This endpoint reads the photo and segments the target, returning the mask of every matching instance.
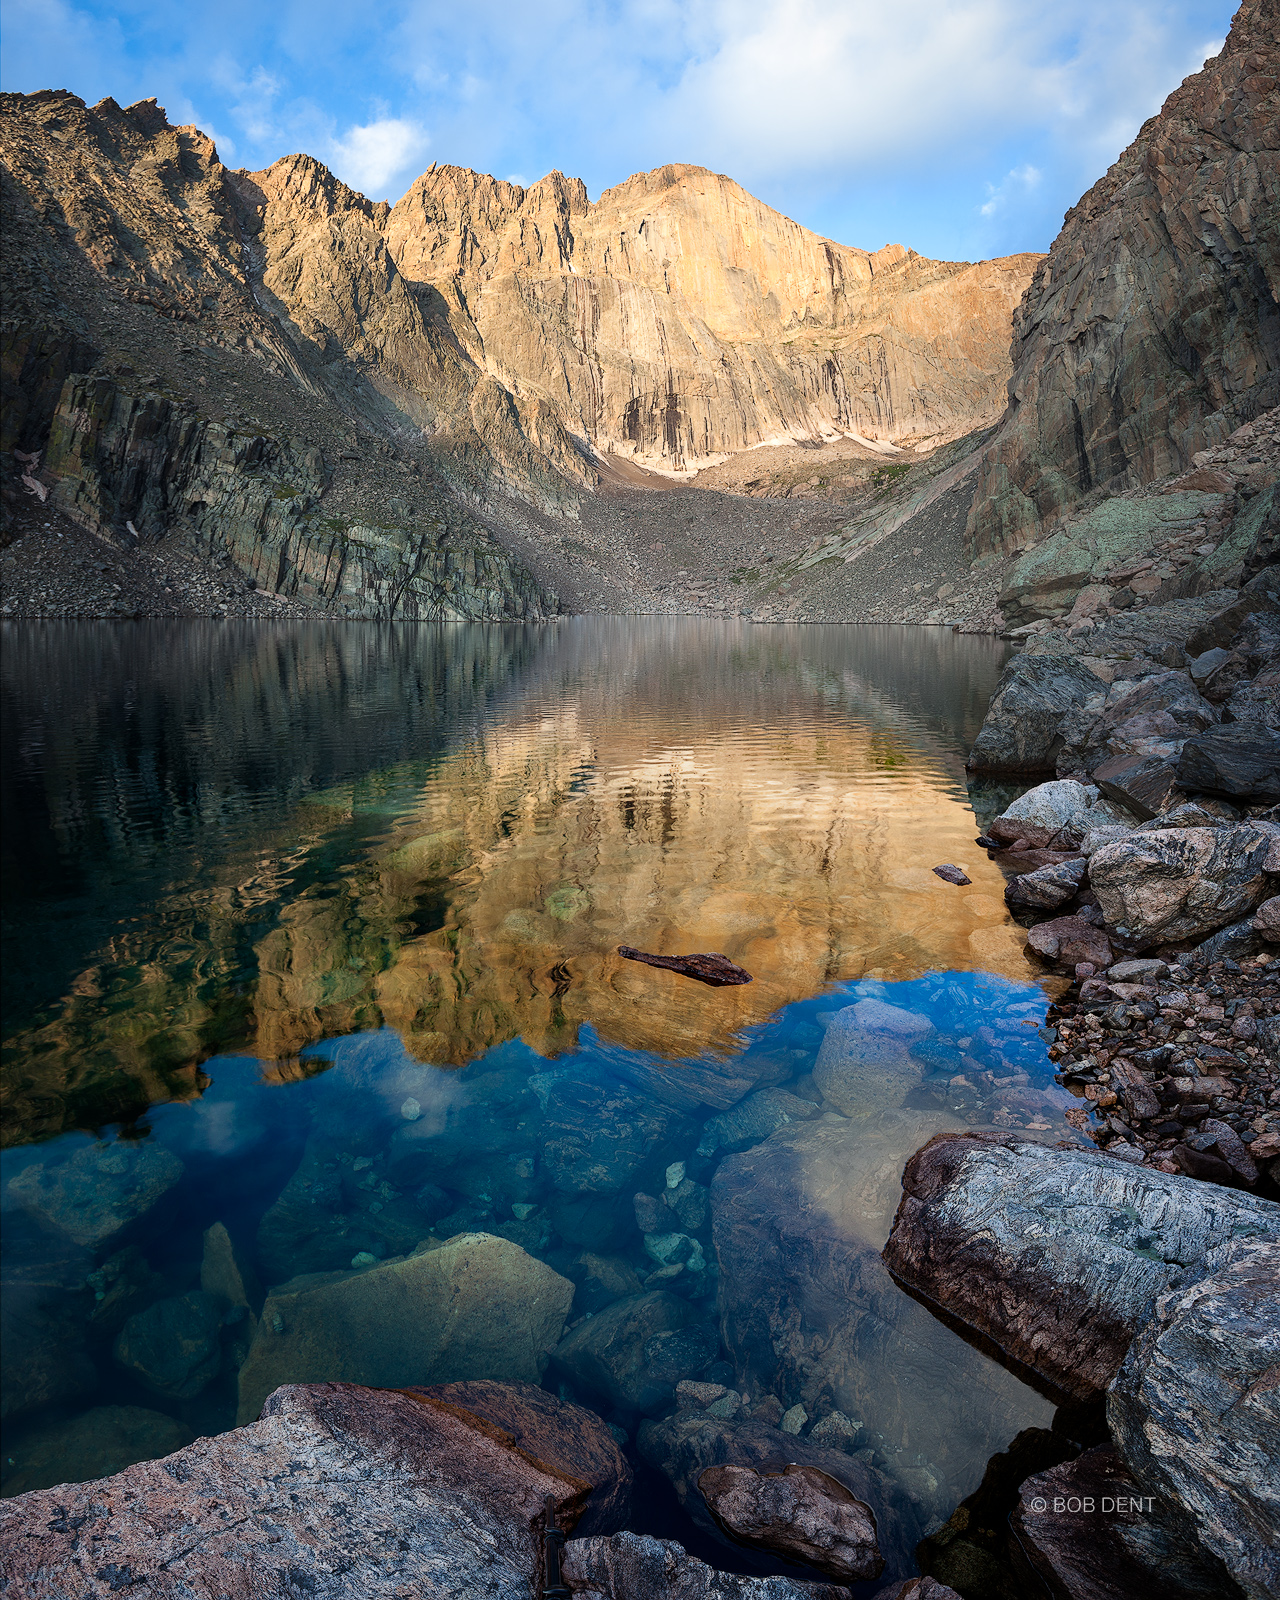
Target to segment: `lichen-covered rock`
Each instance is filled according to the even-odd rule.
[[[1040,1384],[1072,1400],[1094,1399],[1109,1385],[1151,1300],[1222,1243],[1234,1238],[1280,1239],[1280,1206],[1248,1195],[1123,1162],[1089,1149],[1054,1149],[1007,1134],[960,1134],[935,1137],[911,1158],[903,1175],[903,1195],[883,1257],[897,1281],[1000,1354],[1016,1370],[1032,1373]]]
[[[339,1381],[391,1387],[484,1378],[538,1383],[561,1333],[573,1295],[573,1284],[508,1240],[487,1234],[463,1234],[432,1250],[361,1272],[338,1274],[273,1290],[266,1300],[257,1333],[239,1377],[239,1421],[254,1421],[267,1395],[282,1384]]]
[[[1274,1447],[1280,1427],[1280,1231],[1278,1224],[1267,1239],[1226,1244],[1203,1261],[1201,1271],[1182,1277],[1156,1298],[1148,1319],[1138,1331],[1108,1395],[1108,1419],[1114,1439],[1144,1490],[1185,1520],[1251,1600],[1268,1600],[1280,1590],[1280,1460]]]
[[[59,1164],[32,1163],[9,1181],[8,1193],[29,1212],[66,1234],[78,1244],[99,1246],[151,1207],[178,1181],[184,1170],[183,1163],[167,1150],[142,1142],[96,1143],[76,1151]]]
[[[778,1472],[737,1465],[706,1468],[698,1477],[698,1489],[714,1519],[735,1541],[808,1565],[828,1576],[847,1582],[874,1579],[885,1565],[877,1547],[875,1521],[870,1509],[841,1483],[816,1468],[789,1464]]]
[[[583,1596],[583,1600],[847,1600],[848,1588],[842,1584],[813,1583],[780,1576],[754,1577],[719,1571],[685,1552],[678,1543],[624,1531],[609,1538],[572,1539],[563,1547],[562,1576],[571,1594]]]
[[[1089,859],[1090,885],[1109,924],[1140,945],[1183,939],[1197,939],[1240,919],[1268,896],[1268,885],[1280,865],[1280,830],[1271,824],[1250,822],[1215,828],[1186,828],[1139,831],[1094,852]]]
[[[278,1600],[304,1594],[324,1600],[394,1600],[409,1593],[460,1600],[529,1595],[541,1578],[545,1499],[553,1498],[559,1525],[571,1529],[590,1491],[588,1483],[558,1475],[442,1405],[397,1392],[340,1384],[282,1388],[272,1396],[259,1422],[195,1442],[163,1460],[138,1463],[113,1477],[29,1493],[0,1503],[0,1587],[32,1598],[74,1594],[78,1600],[109,1600],[126,1588],[165,1600],[196,1595]]]
[[[1073,779],[1061,779],[1037,785],[1016,799],[987,826],[986,833],[1003,844],[1025,841],[1030,848],[1075,849],[1090,829],[1116,823],[1116,810],[1102,800],[1096,786]]]
[[[966,765],[972,772],[993,774],[1052,773],[1066,741],[1060,729],[1065,717],[1105,691],[1105,684],[1087,667],[1070,658],[1024,654],[1014,657],[1005,667]]]

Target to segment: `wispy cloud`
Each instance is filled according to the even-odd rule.
[[[496,173],[542,174],[554,167],[584,178],[592,193],[666,160],[687,160],[721,170],[822,233],[872,247],[894,237],[936,256],[1044,246],[1065,209],[1099,176],[1171,90],[1220,46],[1236,0],[1059,0],[1053,7],[1010,0],[718,0],[471,0],[462,8],[425,0],[373,0],[358,9],[341,0],[223,0],[217,9],[147,0],[7,0],[3,73],[6,88],[68,87],[91,101],[109,92],[123,103],[149,95],[226,131],[245,165],[262,165],[295,149],[326,158],[353,187],[392,199],[431,156]]]
[[[999,186],[986,185],[988,199],[978,209],[981,216],[988,218],[995,216],[1014,197],[1018,197],[1038,187],[1042,180],[1043,175],[1040,170],[1027,162],[1009,171]]]

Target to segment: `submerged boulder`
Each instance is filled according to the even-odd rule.
[[[706,1468],[699,1476],[697,1486],[714,1520],[736,1543],[771,1552],[812,1567],[830,1577],[846,1582],[874,1579],[883,1571],[884,1561],[877,1546],[875,1521],[870,1508],[836,1479],[814,1467],[789,1464],[778,1470],[760,1470],[750,1466],[728,1465]]]
[[[1092,1149],[1053,1149],[1009,1134],[963,1134],[936,1137],[910,1158],[903,1175],[902,1199],[883,1258],[901,1285],[1058,1398],[1079,1402],[1097,1398],[1110,1384],[1151,1301],[1218,1246],[1234,1238],[1280,1239],[1280,1206],[1233,1190],[1118,1161]]]
[[[181,1178],[185,1165],[168,1151],[148,1143],[120,1140],[83,1147],[61,1163],[33,1163],[10,1180],[8,1191],[15,1201],[42,1221],[65,1233],[78,1244],[98,1247],[155,1204]]]
[[[911,1571],[911,1553],[920,1529],[916,1518],[900,1508],[897,1488],[890,1479],[863,1460],[806,1440],[741,1410],[730,1419],[708,1412],[680,1415],[642,1424],[637,1439],[643,1458],[670,1482],[679,1500],[698,1528],[722,1544],[765,1543],[761,1540],[744,1540],[739,1530],[717,1512],[717,1487],[726,1481],[713,1475],[726,1467],[750,1473],[758,1480],[750,1496],[760,1508],[765,1476],[795,1467],[835,1484],[866,1511],[879,1553],[893,1572]]]
[[[200,1393],[217,1376],[221,1365],[221,1330],[224,1302],[218,1297],[200,1290],[161,1300],[126,1321],[115,1343],[115,1360],[153,1392],[179,1399],[189,1399]]]
[[[8,1496],[66,1483],[87,1481],[116,1474],[132,1464],[168,1455],[193,1441],[193,1432],[173,1417],[141,1406],[99,1406],[71,1419],[35,1427],[19,1434],[15,1429],[6,1440],[7,1462],[3,1479],[3,1493]]]
[[[813,1072],[815,1082],[829,1101],[847,1116],[862,1116],[901,1105],[907,1093],[923,1076],[924,1066],[909,1055],[910,1047],[935,1031],[932,1022],[924,1015],[868,997],[836,1012],[827,1028]]]
[[[124,1589],[153,1596],[249,1596],[257,1600],[286,1600],[299,1595],[372,1600],[436,1591],[467,1600],[534,1593],[542,1573],[542,1527],[546,1498],[554,1500],[559,1526],[571,1528],[589,1496],[589,1483],[557,1474],[444,1405],[394,1391],[328,1383],[282,1388],[272,1395],[259,1422],[197,1441],[162,1461],[146,1461],[89,1484],[40,1490],[0,1503],[4,1586],[15,1592],[109,1600]]]
[[[1280,1426],[1280,1207],[1270,1207],[1276,1219],[1268,1239],[1232,1243],[1208,1256],[1199,1272],[1187,1276],[1161,1294],[1131,1345],[1108,1396],[1108,1418],[1114,1438],[1143,1490],[1195,1531],[1201,1543],[1219,1559],[1250,1600],[1264,1600],[1280,1591],[1280,1461],[1276,1449]]]
[[[631,1412],[657,1412],[671,1404],[676,1382],[702,1372],[716,1356],[716,1340],[695,1327],[698,1315],[688,1301],[668,1292],[654,1291],[620,1300],[573,1328],[554,1350],[554,1368],[578,1388]]]
[[[361,1272],[297,1280],[270,1293],[240,1378],[239,1422],[256,1419],[265,1397],[282,1384],[334,1381],[393,1387],[480,1378],[538,1383],[562,1331],[575,1288],[572,1283],[510,1241],[488,1234],[463,1234],[432,1250]]]
[[[903,1110],[851,1121],[829,1117],[780,1130],[762,1144],[722,1161],[712,1184],[713,1237],[719,1266],[722,1338],[735,1363],[738,1387],[753,1398],[773,1395],[787,1413],[797,1406],[812,1420],[836,1409],[864,1423],[868,1434],[911,1439],[914,1460],[894,1462],[906,1499],[927,1516],[952,1508],[996,1449],[1023,1426],[1048,1424],[1049,1407],[896,1288],[880,1255],[899,1196],[903,1161],[930,1134],[958,1124],[946,1111]],[[881,1521],[881,1547],[888,1553]]]
[[[1199,827],[1141,830],[1093,852],[1089,859],[1090,884],[1109,925],[1141,945],[1203,937],[1251,912],[1268,894],[1268,885],[1280,868],[1280,828],[1264,823],[1238,823],[1215,828]]]

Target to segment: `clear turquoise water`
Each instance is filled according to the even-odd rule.
[[[826,1027],[839,1009],[868,996],[926,1016],[934,1029],[892,1117],[868,1106],[865,1125],[886,1159],[864,1221],[882,1243],[903,1159],[934,1127],[998,1126],[1062,1133],[1041,1024],[1047,999],[1002,908],[1000,875],[980,851],[962,765],[1003,660],[995,642],[924,630],[608,620],[542,627],[89,627],[6,630],[4,703],[5,875],[5,1493],[95,1474],[235,1422],[245,1355],[269,1335],[262,1294],[303,1274],[368,1272],[466,1232],[502,1237],[580,1286],[568,1322],[604,1303],[584,1281],[584,1253],[644,1280],[657,1271],[630,1197],[661,1194],[672,1161],[706,1188],[725,1152],[702,1153],[708,1123],[763,1087],[786,1088],[832,1119],[812,1076]],[[883,1470],[918,1532],[947,1513],[1017,1426],[1046,1420],[1044,1403],[991,1368],[992,1415],[954,1404],[980,1359],[944,1329],[930,1346],[928,1385],[866,1414],[856,1448]],[[245,1308],[223,1302],[185,1383],[166,1387],[128,1361],[128,1322],[198,1290],[207,1230],[219,1223],[260,1285]],[[97,1226],[65,1180],[75,1161],[109,1159],[116,1143],[176,1157],[161,1193]],[[689,1231],[707,1264],[654,1281],[686,1300],[712,1343],[700,1373],[732,1384],[738,1353],[721,1342],[719,1270],[708,1216]],[[719,949],[754,973],[751,986],[716,990],[617,959],[619,943],[672,952]],[[602,1411],[634,1443],[641,1415],[575,1383],[553,1362],[542,1381]],[[886,1324],[867,1370],[892,1370],[901,1333]],[[928,870],[941,859],[964,864],[974,884],[946,886]],[[955,1413],[950,1441],[929,1444],[927,1416]],[[303,1223],[294,1202],[316,1174]]]

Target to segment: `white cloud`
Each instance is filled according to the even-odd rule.
[[[990,218],[1007,205],[1011,197],[1021,197],[1038,187],[1043,176],[1040,170],[1027,162],[1009,171],[999,186],[986,185],[988,199],[978,209],[981,216]]]
[[[351,127],[345,135],[329,140],[327,162],[334,172],[353,188],[374,198],[381,198],[389,192],[397,178],[417,174],[429,143],[428,134],[416,122],[398,118],[383,118],[365,125]]]

